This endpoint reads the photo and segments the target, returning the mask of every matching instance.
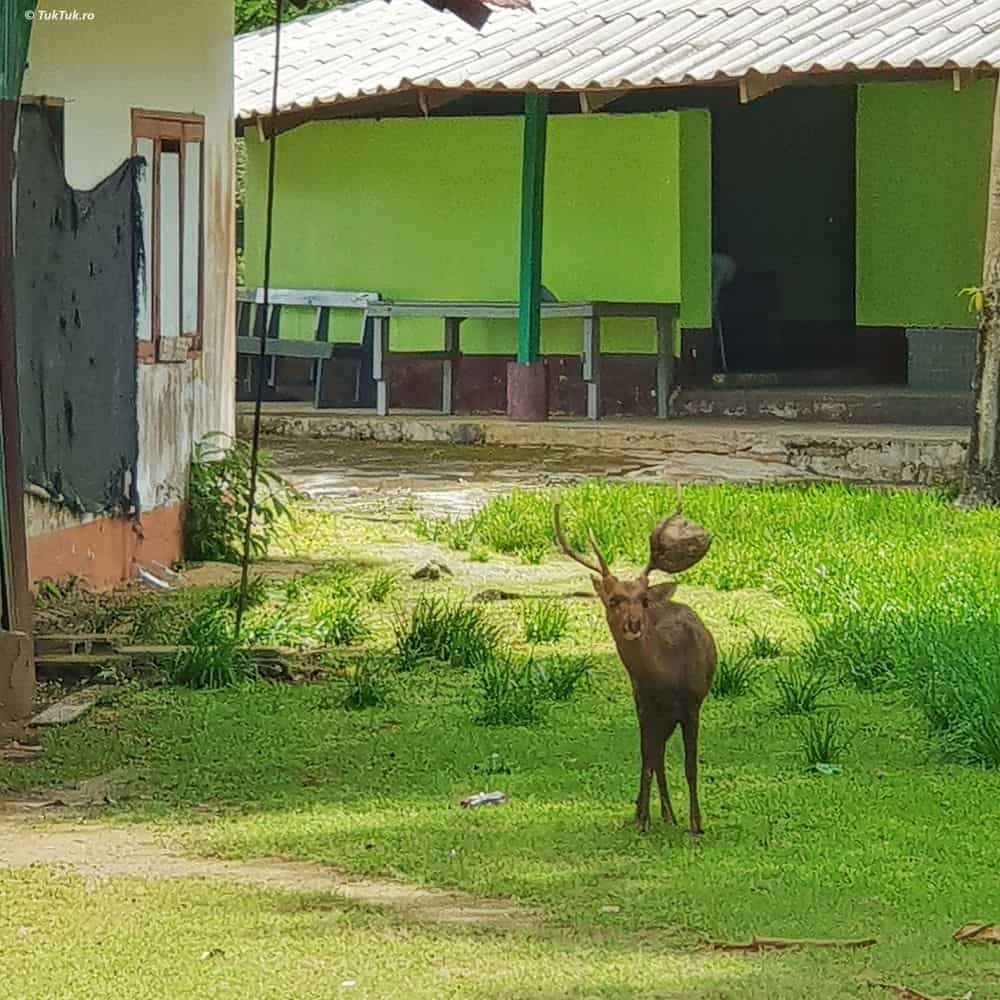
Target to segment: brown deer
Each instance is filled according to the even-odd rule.
[[[699,716],[701,706],[710,689],[716,665],[716,648],[711,633],[692,609],[672,600],[678,584],[671,582],[649,585],[649,573],[664,566],[663,541],[680,523],[680,511],[657,528],[651,536],[650,561],[636,580],[620,580],[612,573],[591,531],[588,535],[598,561],[596,565],[572,550],[562,530],[557,502],[553,516],[556,539],[565,554],[591,571],[594,588],[605,607],[607,621],[621,660],[631,680],[640,733],[641,772],[635,819],[638,830],[646,833],[650,824],[649,804],[652,775],[656,774],[664,823],[676,823],[667,785],[664,760],[666,743],[679,723],[682,729],[690,807],[690,834],[701,835],[702,825],[697,790]],[[695,561],[706,552],[711,536],[685,520],[682,526],[691,526],[705,540]]]

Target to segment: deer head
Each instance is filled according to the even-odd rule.
[[[560,547],[565,554],[591,571],[594,590],[604,605],[608,623],[614,635],[630,642],[642,639],[649,625],[651,612],[656,606],[668,602],[677,589],[677,584],[672,582],[650,585],[649,574],[654,569],[652,552],[648,563],[640,575],[633,580],[621,580],[612,573],[591,529],[587,534],[597,560],[595,564],[574,551],[567,541],[560,522],[559,504],[555,503],[553,520],[556,538]]]

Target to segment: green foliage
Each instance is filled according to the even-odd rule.
[[[749,654],[758,659],[773,659],[779,657],[782,651],[782,645],[767,633],[754,630],[748,648]]]
[[[188,560],[198,561],[240,562],[242,555],[246,517],[250,504],[251,448],[247,442],[232,439],[220,434],[212,434],[195,446],[190,469],[188,500],[185,522],[185,555]],[[292,514],[289,503],[295,493],[282,478],[272,471],[270,457],[262,451],[258,459],[258,477],[250,544],[251,558],[258,559],[264,557],[279,528],[292,522]]]
[[[259,576],[249,577],[247,583],[246,608],[252,608],[264,603],[268,595],[268,586],[265,580]],[[218,604],[219,608],[236,609],[239,603],[241,588],[240,581],[221,587],[218,594]]]
[[[539,722],[544,715],[546,693],[535,670],[529,664],[507,655],[495,655],[489,657],[479,664],[474,676],[476,699],[474,722],[484,726],[526,726]]]
[[[235,0],[235,32],[239,34],[273,26],[276,6],[275,0]],[[304,14],[319,12],[338,6],[339,0],[295,0],[283,4],[283,22],[291,20]]]
[[[752,693],[757,685],[757,662],[747,649],[720,651],[711,690],[712,696],[722,699],[741,697]]]
[[[315,625],[316,636],[322,646],[346,646],[355,644],[370,636],[371,630],[364,618],[363,606],[356,596],[334,597],[319,595],[312,600],[309,606],[308,615]]]
[[[395,625],[397,660],[400,669],[411,669],[421,662],[429,660],[443,661],[462,668],[473,667],[493,657],[499,638],[497,629],[489,620],[483,608],[461,602],[453,602],[441,597],[421,596],[407,618],[398,619]]]
[[[248,654],[233,637],[231,618],[222,611],[205,609],[193,618],[180,636],[181,647],[176,654],[170,675],[172,683],[184,687],[217,689],[235,686],[248,680],[255,674]]]
[[[798,722],[796,726],[803,756],[808,767],[813,768],[838,764],[849,747],[849,739],[845,732],[842,720],[832,713],[819,713],[806,716]]]
[[[343,701],[343,708],[357,710],[385,706],[388,702],[390,681],[384,663],[375,657],[367,656],[345,669],[346,690]]]
[[[584,654],[574,656],[549,656],[533,661],[537,686],[544,696],[553,701],[564,702],[570,700],[595,666],[593,658]]]
[[[366,595],[369,601],[376,603],[383,603],[398,587],[399,581],[396,575],[387,571],[379,571],[368,581]]]
[[[569,628],[571,617],[569,608],[565,603],[554,599],[548,600],[532,600],[521,602],[521,617],[525,641],[532,643],[555,643],[564,638]]]
[[[779,713],[789,715],[798,715],[811,713],[820,708],[826,707],[823,702],[824,697],[830,693],[834,686],[833,678],[800,665],[794,665],[775,675],[775,683],[778,694],[777,709]]]
[[[960,763],[1000,768],[1000,629],[991,622],[966,622],[959,630],[927,629],[907,685],[912,698],[922,713],[932,734],[946,758]]]

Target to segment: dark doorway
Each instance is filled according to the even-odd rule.
[[[778,373],[785,384],[855,384],[887,380],[886,366],[905,372],[904,354],[894,350],[893,358],[870,358],[871,350],[860,351],[855,320],[856,136],[856,87],[848,86],[784,87],[741,105],[736,86],[703,87],[630,95],[613,104],[616,112],[664,110],[692,107],[707,109],[712,115],[713,173],[713,252],[731,256],[736,264],[735,278],[720,292],[720,315],[731,381],[738,385],[740,373]],[[723,367],[717,352],[716,372]]]
[[[720,311],[730,371],[766,371],[852,368],[855,361],[855,87],[786,88],[741,106],[733,90],[721,91],[713,104],[713,250],[733,256],[737,269],[734,281],[720,294]]]

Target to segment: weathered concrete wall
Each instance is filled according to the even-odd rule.
[[[200,0],[131,0],[125,12],[119,0],[89,0],[92,21],[35,21],[23,94],[44,95],[65,99],[65,169],[68,182],[78,188],[92,187],[132,154],[131,109],[200,114],[205,118],[204,171],[203,350],[201,356],[183,363],[138,364],[138,494],[144,523],[162,505],[176,505],[184,494],[189,456],[194,441],[209,432],[233,433],[235,352],[234,329],[234,171],[232,131],[232,5]],[[51,530],[52,521],[33,504],[28,506],[29,534],[36,537]],[[123,545],[119,531],[107,531],[99,544]],[[58,2],[43,0],[39,8],[58,8]],[[179,554],[180,530],[172,541]]]
[[[278,404],[269,407],[262,423],[264,434],[293,437],[334,438],[380,442],[422,442],[501,446],[546,446],[634,455],[662,463],[665,479],[739,482],[833,480],[862,483],[931,486],[952,483],[962,475],[969,434],[957,428],[869,427],[837,427],[815,424],[740,424],[703,421],[550,421],[542,423],[514,423],[502,418],[423,416],[379,417],[311,410]],[[250,409],[240,409],[239,433],[248,434],[251,426]]]

